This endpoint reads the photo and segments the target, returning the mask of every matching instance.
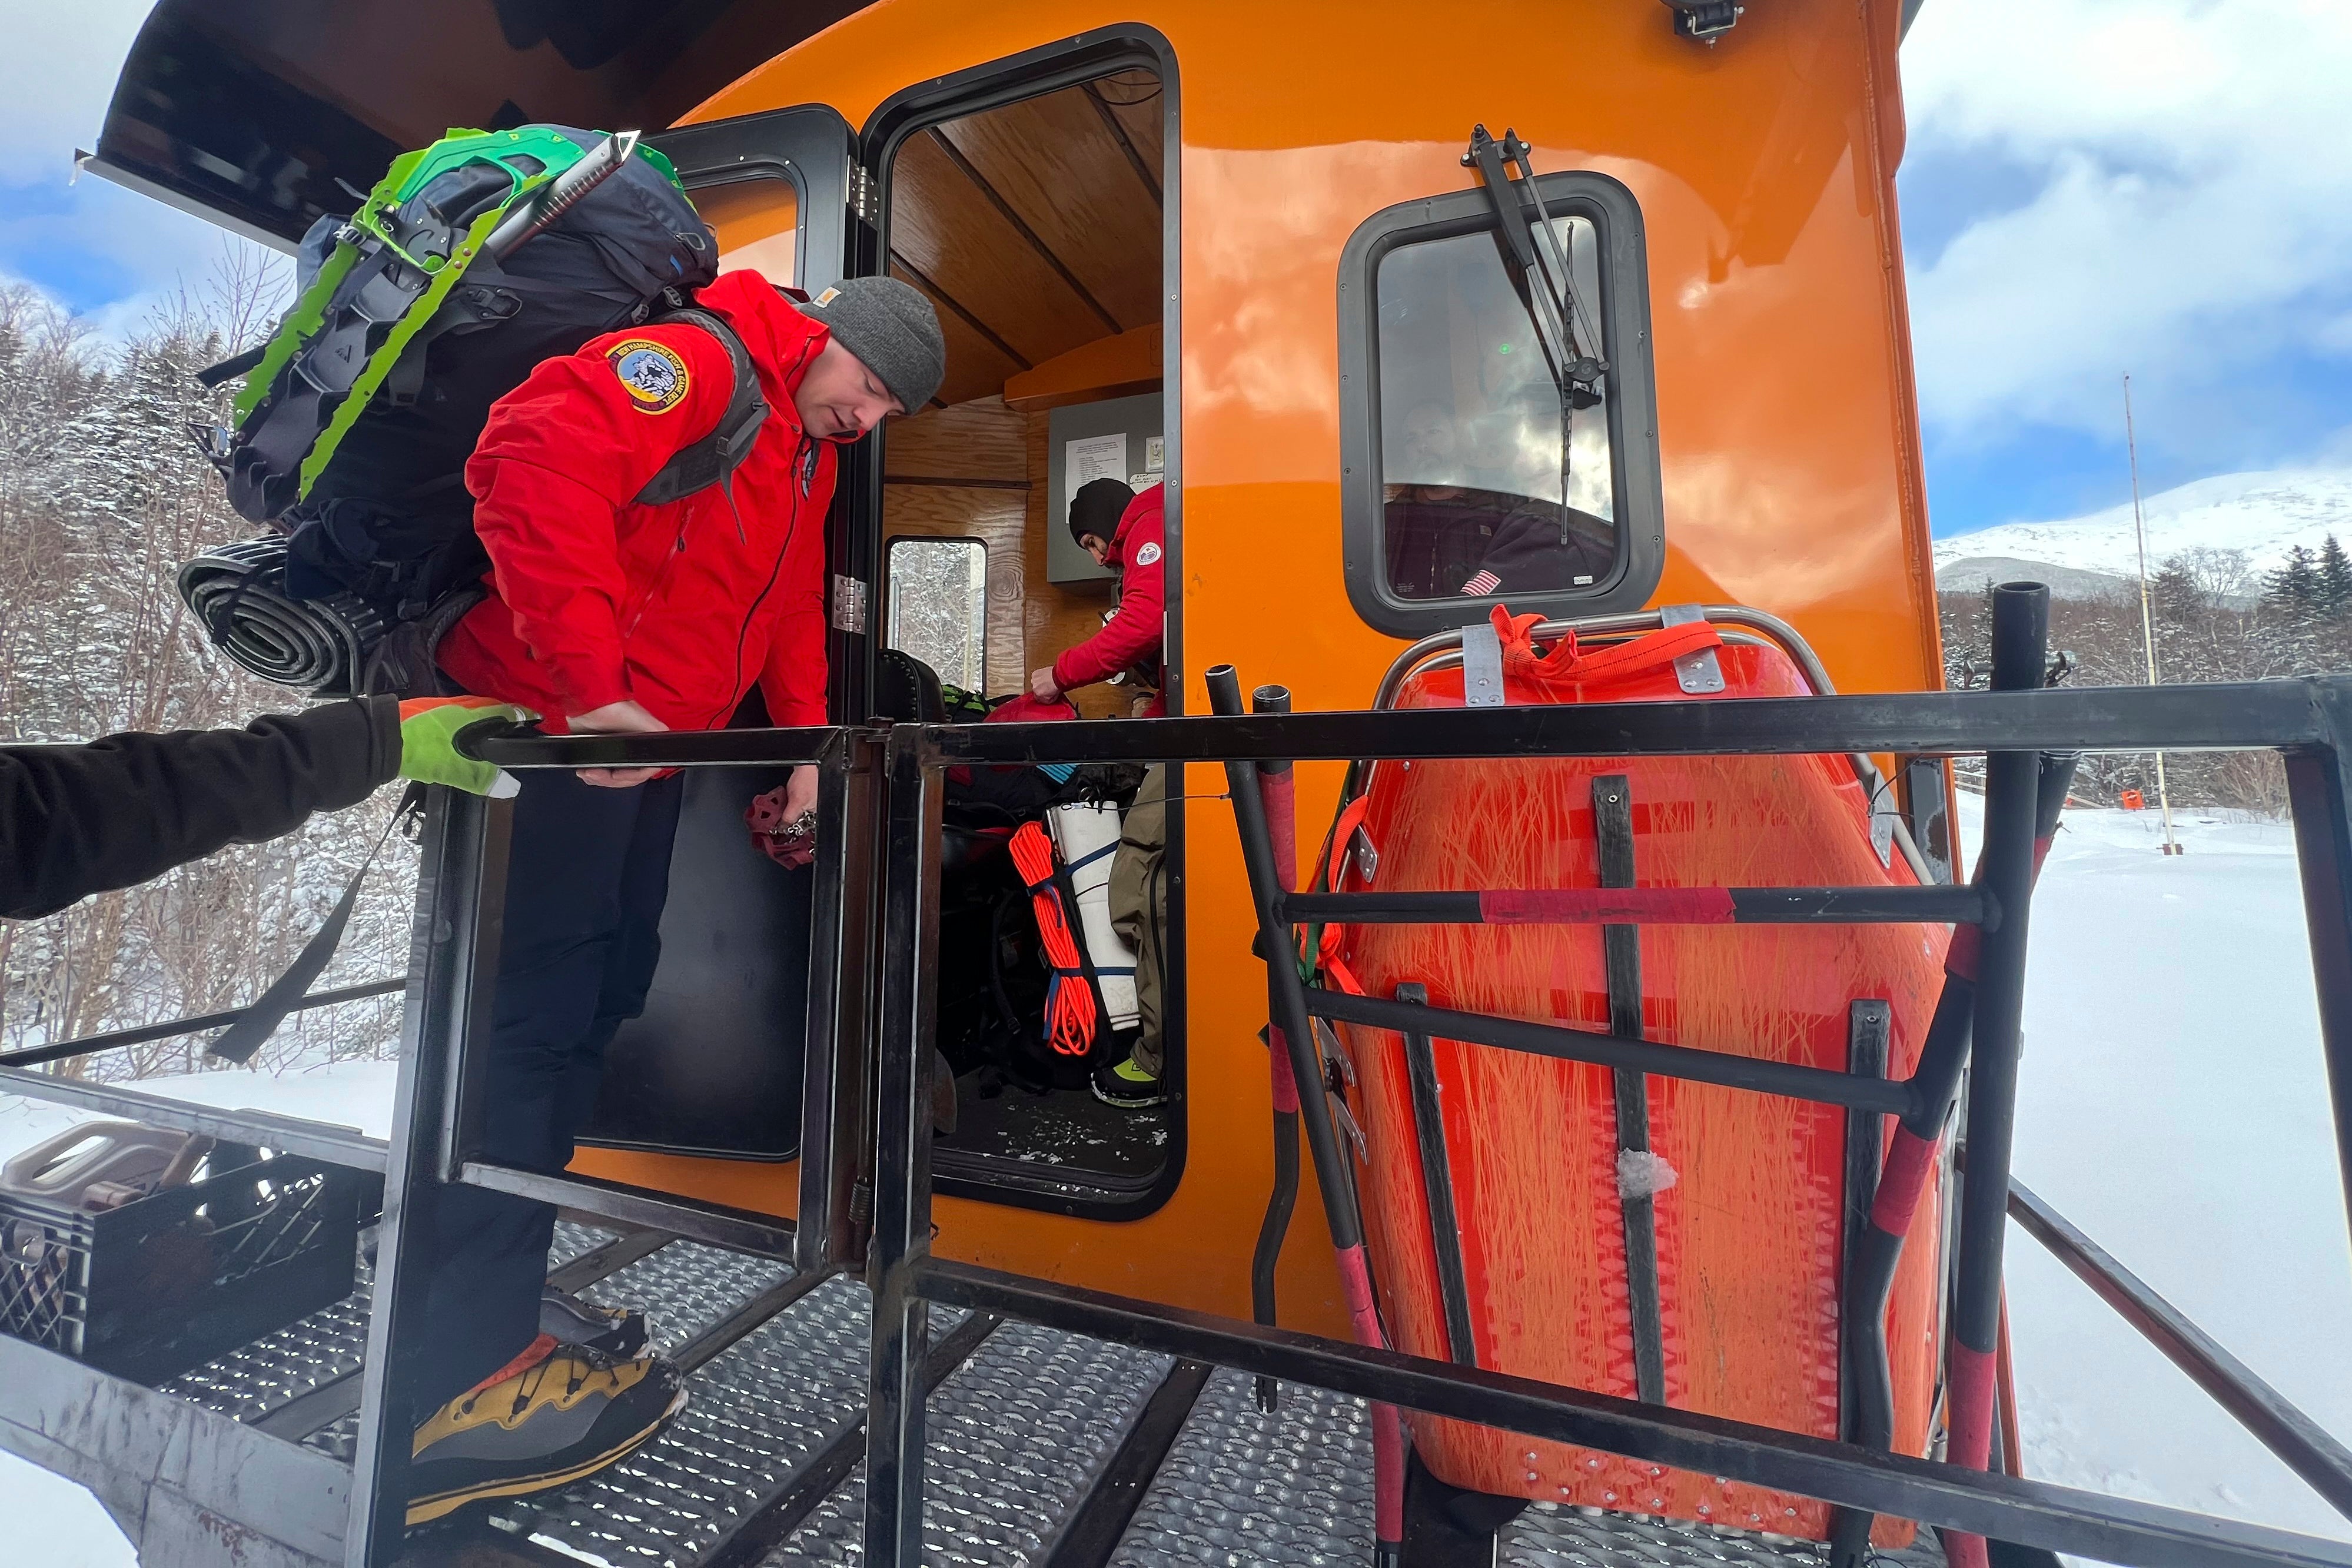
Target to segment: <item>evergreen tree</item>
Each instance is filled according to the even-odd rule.
[[[2299,544],[2290,551],[2285,563],[2264,576],[2264,602],[2294,618],[2309,618],[2319,612],[2321,590],[2319,570],[2311,552]]]
[[[2352,562],[2334,534],[2330,533],[2326,538],[2316,562],[2316,608],[2323,618],[2338,621],[2352,612]]]

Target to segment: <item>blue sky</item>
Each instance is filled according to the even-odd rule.
[[[1932,518],[1939,536],[2006,521],[2068,518],[2127,498],[2119,377],[2132,373],[2145,486],[2152,491],[2208,475],[2275,467],[2352,467],[2352,4],[2333,0],[1928,0],[1903,50],[1909,142],[1900,181]],[[200,285],[226,242],[205,224],[91,177],[68,185],[72,149],[89,145],[148,0],[0,0],[0,26],[12,46],[0,68],[12,113],[0,122],[0,276],[32,281],[108,332],[121,330],[176,287]]]

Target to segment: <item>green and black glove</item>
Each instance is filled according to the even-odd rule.
[[[519,793],[519,780],[493,764],[467,758],[456,751],[453,738],[467,727],[494,718],[516,722],[533,717],[528,710],[485,697],[410,699],[400,703],[402,754],[397,775],[416,782],[445,784],[470,793],[499,799],[510,798]]]

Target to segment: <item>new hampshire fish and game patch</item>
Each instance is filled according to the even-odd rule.
[[[668,345],[650,340],[630,339],[614,345],[606,356],[635,406],[649,415],[665,413],[684,400],[689,388],[689,373],[682,357]]]

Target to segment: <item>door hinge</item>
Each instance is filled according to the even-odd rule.
[[[880,219],[878,188],[871,171],[863,164],[853,160],[849,165],[847,186],[847,205],[853,215],[869,226],[878,227]]]
[[[831,624],[834,629],[846,633],[863,634],[867,628],[867,610],[866,584],[856,578],[835,574],[832,580]]]

